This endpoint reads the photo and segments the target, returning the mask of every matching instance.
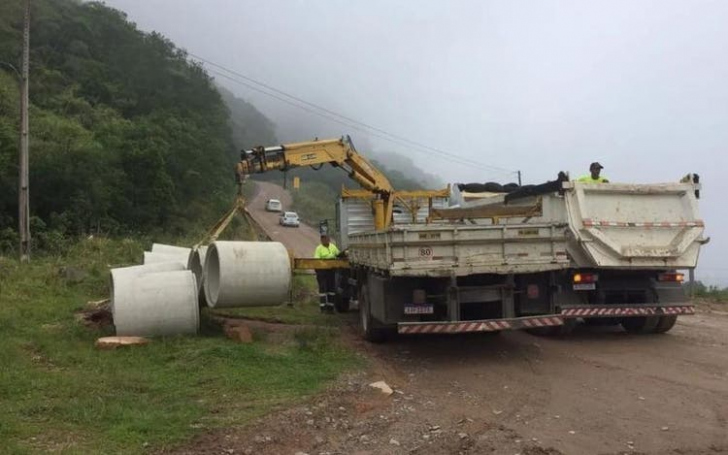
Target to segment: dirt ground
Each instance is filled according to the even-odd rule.
[[[402,337],[378,346],[359,341],[352,326],[344,329],[344,339],[369,360],[370,369],[341,379],[326,392],[304,404],[276,412],[247,427],[210,433],[171,453],[186,454],[461,454],[674,454],[687,455],[728,453],[728,314],[715,310],[680,318],[675,328],[666,335],[633,336],[611,328],[584,328],[565,338],[541,338],[517,331],[494,335]],[[395,392],[389,397],[367,384],[383,379]]]
[[[342,330],[344,340],[368,360],[369,369],[341,379],[326,392],[292,409],[282,409],[244,428],[234,428],[205,434],[186,446],[173,450],[177,454],[492,454],[525,455],[592,454],[671,454],[690,455],[728,453],[728,314],[720,304],[680,318],[672,331],[663,335],[629,335],[616,328],[585,328],[563,338],[542,338],[522,332],[441,336],[401,337],[381,345],[368,344],[357,337],[355,315],[347,315],[348,326]],[[287,241],[299,246],[308,241],[303,230],[289,230]],[[395,390],[390,397],[368,386],[374,381],[384,381]],[[265,184],[262,198],[274,197]]]

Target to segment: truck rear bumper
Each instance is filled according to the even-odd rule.
[[[565,318],[581,318],[604,317],[629,317],[648,316],[671,315],[691,315],[695,313],[695,307],[692,305],[641,305],[596,305],[574,306],[562,307],[560,315]]]
[[[563,318],[558,315],[542,315],[544,316],[500,319],[448,322],[449,321],[427,322],[406,322],[398,323],[398,333],[403,334],[467,333],[476,332],[487,332],[553,326],[563,325]]]
[[[450,322],[446,321],[422,322],[402,322],[397,324],[397,330],[399,334],[440,334],[486,332],[509,330],[515,330],[564,325],[565,320],[569,319],[584,318],[637,317],[671,315],[691,315],[695,313],[695,308],[691,305],[619,305],[597,306],[591,305],[589,306],[571,306],[562,308],[561,313],[557,314],[513,318]]]

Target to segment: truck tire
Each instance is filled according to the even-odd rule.
[[[380,343],[386,340],[387,333],[385,329],[376,326],[376,322],[371,314],[368,290],[368,286],[364,285],[360,288],[359,295],[359,327],[361,335],[365,340],[376,343]]]
[[[658,334],[665,333],[672,329],[675,324],[677,320],[677,315],[670,315],[666,316],[660,316],[659,321],[653,332]]]
[[[657,316],[651,316],[649,317],[635,317],[623,318],[621,322],[622,327],[629,333],[636,334],[641,334],[654,333],[661,318]]]

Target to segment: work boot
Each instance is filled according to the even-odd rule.
[[[327,299],[327,294],[325,293],[319,293],[319,300],[320,304],[319,305],[321,313],[325,313],[326,312],[326,308],[328,304]]]

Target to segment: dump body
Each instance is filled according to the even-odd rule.
[[[569,249],[577,265],[615,269],[688,269],[696,267],[704,228],[704,224],[698,213],[697,198],[699,187],[692,183],[651,184],[647,185],[567,183],[564,198],[564,212],[575,238]]]
[[[498,274],[529,273],[568,268],[570,264],[566,250],[568,226],[563,223],[531,223],[527,225],[457,226],[446,224],[416,225],[400,225],[383,232],[353,234],[349,236],[349,259],[352,263],[387,272],[392,276],[464,276],[491,273]]]
[[[696,193],[700,188],[694,183],[676,183],[643,185],[621,184],[592,184],[572,182],[564,184],[563,194],[553,193],[528,197],[506,204],[503,195],[455,209],[467,214],[468,209],[476,216],[501,207],[538,207],[532,216],[476,218],[459,222],[426,221],[430,215],[426,206],[417,213],[417,224],[408,223],[406,217],[386,231],[374,232],[370,214],[364,205],[353,201],[341,201],[340,206],[341,234],[343,247],[348,248],[350,262],[397,276],[462,276],[481,273],[507,274],[516,273],[530,273],[574,267],[587,267],[631,270],[688,269],[696,267],[704,226],[698,214]]]

